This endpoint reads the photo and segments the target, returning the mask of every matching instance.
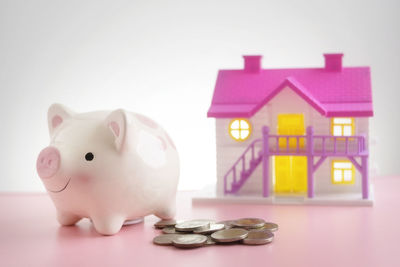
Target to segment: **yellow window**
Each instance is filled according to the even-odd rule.
[[[354,166],[350,161],[344,160],[336,160],[332,161],[332,183],[335,184],[354,184],[355,180],[355,170]]]
[[[251,126],[250,122],[246,119],[235,119],[230,122],[229,127],[229,133],[232,138],[237,141],[243,141],[249,138],[251,133]]]
[[[334,136],[350,136],[354,135],[354,118],[332,118],[331,121],[331,134]]]

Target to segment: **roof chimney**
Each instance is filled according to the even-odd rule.
[[[259,73],[261,69],[261,60],[262,56],[260,55],[245,55],[243,56],[244,60],[244,71],[248,73]]]
[[[333,53],[329,54],[324,54],[325,60],[325,70],[332,71],[341,71],[342,69],[342,60],[343,54],[341,53]]]

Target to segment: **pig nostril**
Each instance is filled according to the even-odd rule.
[[[45,178],[49,178],[55,175],[57,172],[59,168],[60,164],[60,156],[59,152],[56,148],[48,147],[41,151],[41,152],[38,158],[37,165],[37,170],[39,175],[42,179]]]

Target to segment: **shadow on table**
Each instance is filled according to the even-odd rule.
[[[121,228],[120,232],[112,236],[107,236],[99,234],[95,229],[92,222],[88,219],[83,219],[75,225],[71,226],[60,226],[58,230],[57,237],[58,239],[63,240],[73,239],[80,238],[80,239],[85,238],[103,238],[119,236],[126,232],[141,229],[144,227],[143,221],[136,224],[131,224],[125,225]]]

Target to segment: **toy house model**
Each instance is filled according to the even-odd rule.
[[[373,114],[370,74],[370,67],[342,67],[342,54],[324,54],[326,66],[318,68],[261,69],[261,56],[244,56],[244,69],[236,70],[219,70],[211,106],[208,112],[208,117],[216,118],[217,180],[217,198],[257,197],[273,203],[289,201],[321,204],[342,202],[352,204],[356,203],[371,204],[372,199],[368,174],[368,143],[369,119]]]

